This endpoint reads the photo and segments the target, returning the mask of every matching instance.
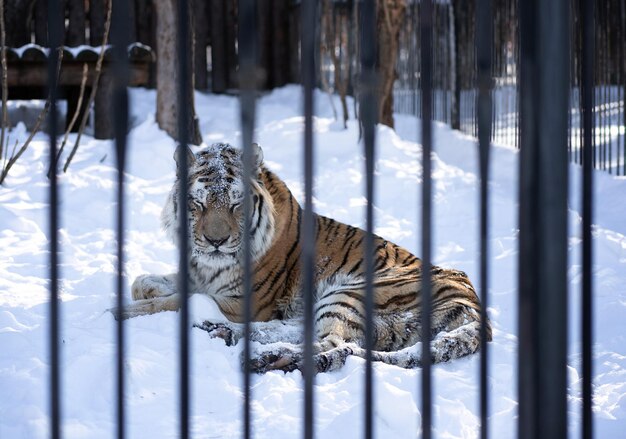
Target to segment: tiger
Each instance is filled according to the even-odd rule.
[[[244,174],[241,150],[226,143],[215,143],[194,153],[187,146],[188,178],[188,200],[181,199],[179,191],[180,168],[178,163],[179,149],[175,154],[177,178],[168,196],[161,215],[163,229],[177,247],[179,238],[178,217],[181,209],[188,209],[189,235],[189,294],[203,294],[212,298],[225,318],[222,322],[207,321],[194,323],[195,327],[205,331],[213,338],[222,338],[228,346],[236,345],[244,336],[244,302],[242,256],[242,243],[245,234],[249,234],[252,265],[252,303],[250,339],[256,347],[246,366],[255,372],[303,370],[303,331],[304,307],[302,269],[302,234],[303,210],[283,180],[264,165],[262,147],[253,143],[254,171],[249,178],[250,193],[244,193]],[[364,230],[314,213],[315,229],[314,302],[314,368],[316,372],[327,372],[341,368],[349,355],[365,358],[365,274],[364,250],[366,234]],[[422,261],[404,248],[374,234],[373,304],[374,308],[372,360],[405,368],[421,367],[421,290]],[[429,337],[432,363],[440,363],[475,353],[480,345],[481,304],[472,283],[463,271],[431,266],[432,318]],[[166,275],[139,275],[131,286],[132,302],[118,313],[118,319],[180,309],[180,297],[177,291],[177,273]],[[242,206],[245,196],[251,197],[251,218],[246,226]],[[488,341],[493,338],[490,320],[486,324]]]

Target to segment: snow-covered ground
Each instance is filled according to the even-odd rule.
[[[115,160],[112,143],[86,137],[68,173],[61,178],[62,342],[63,430],[67,438],[102,438],[114,435],[114,318],[107,310],[113,305],[115,266]],[[0,439],[48,437],[47,258],[47,146],[44,134],[37,135],[29,150],[15,166],[0,194]],[[596,177],[595,278],[595,415],[597,438],[621,438],[626,427],[626,180],[598,173]],[[493,147],[491,193],[491,305],[489,310],[495,329],[490,358],[491,433],[494,438],[515,438],[517,339],[517,151],[502,147]],[[127,174],[127,287],[139,273],[171,273],[177,264],[175,249],[159,228],[159,212],[174,179],[173,143],[154,122],[155,92],[131,90],[133,118]],[[170,312],[128,320],[127,397],[129,437],[169,438],[177,435],[177,354],[178,314]],[[473,140],[438,124],[435,128],[434,187],[435,263],[465,270],[478,285],[478,196],[477,151]],[[419,254],[419,200],[421,176],[419,136],[416,118],[398,115],[396,131],[378,127],[375,209],[378,233]],[[317,93],[315,205],[321,213],[358,226],[364,226],[364,161],[358,141],[358,128],[352,119],[346,131],[334,123],[327,96]],[[241,346],[228,347],[197,329],[192,329],[192,436],[199,438],[239,437],[241,429],[242,379],[239,358]],[[263,147],[267,164],[289,184],[297,198],[302,196],[300,89],[290,85],[261,98],[255,137]],[[478,432],[478,355],[434,367],[435,421],[436,438],[474,438]],[[364,362],[352,357],[341,371],[317,375],[315,389],[316,432],[319,438],[358,438],[362,431]],[[303,382],[300,373],[275,372],[253,378],[254,437],[297,438],[302,431]],[[419,372],[375,363],[375,427],[378,438],[414,438],[420,422]],[[569,406],[572,435],[580,430],[580,334],[578,316],[580,280],[580,169],[572,165],[570,233],[571,330],[569,344]],[[232,97],[197,94],[196,104],[205,143],[224,141],[240,145],[238,102]],[[219,312],[208,298],[192,297],[193,319],[219,319]]]

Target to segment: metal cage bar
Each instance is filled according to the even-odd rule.
[[[521,51],[521,131],[520,181],[519,330],[519,411],[518,434],[520,439],[543,438],[565,438],[567,434],[567,275],[567,191],[568,187],[567,122],[569,91],[569,43],[568,32],[569,2],[565,0],[542,1],[530,0],[520,3]]]
[[[253,137],[256,110],[257,60],[258,55],[256,42],[258,35],[256,2],[252,0],[239,0],[239,32],[238,36],[239,52],[240,110],[242,140],[244,197],[243,201],[244,223],[248,227],[252,213],[252,200],[249,194],[251,190],[251,180],[254,169],[254,157],[252,141]],[[252,397],[250,363],[251,348],[250,339],[252,312],[252,266],[250,234],[244,233],[242,250],[244,313],[244,369],[243,376],[244,398],[243,408],[244,426],[244,438],[252,438],[252,425],[251,402]]]
[[[179,358],[179,434],[181,439],[187,439],[189,435],[189,421],[190,411],[189,407],[190,393],[189,378],[190,372],[189,353],[189,302],[188,298],[189,288],[188,282],[189,272],[189,238],[188,209],[184,208],[178,210],[179,240],[179,255],[178,292],[180,296],[179,343],[180,341]],[[188,201],[188,171],[189,162],[188,151],[189,135],[188,131],[189,111],[186,100],[189,83],[188,75],[189,71],[189,17],[188,0],[178,0],[178,19],[177,40],[179,60],[178,73],[178,141],[179,199],[186,205]]]
[[[430,439],[432,435],[432,387],[430,341],[432,300],[431,295],[431,215],[432,197],[431,177],[432,125],[432,27],[433,5],[432,0],[423,0],[420,9],[421,70],[422,114],[422,173],[423,177],[422,186],[422,213],[421,217],[422,235],[422,260],[421,311],[420,315],[422,348],[421,356],[422,372],[421,386],[422,408],[422,439]]]
[[[59,271],[59,247],[58,242],[59,212],[58,183],[57,144],[56,140],[58,115],[57,106],[57,86],[59,65],[60,61],[57,54],[61,45],[61,10],[58,0],[48,0],[48,21],[49,43],[51,49],[48,56],[48,89],[50,106],[48,117],[49,153],[50,166],[49,203],[50,275],[49,341],[50,357],[50,431],[52,439],[61,439],[61,384],[60,369],[61,355],[59,343],[60,328]]]
[[[314,439],[314,387],[315,365],[313,360],[314,324],[314,305],[315,289],[314,285],[315,243],[315,225],[312,202],[313,192],[313,114],[314,104],[313,91],[316,81],[315,54],[315,37],[318,31],[317,26],[317,2],[313,0],[303,0],[301,7],[301,76],[303,92],[304,134],[303,132],[304,178],[305,201],[301,228],[302,248],[303,293],[305,298],[304,327],[304,428],[303,435],[305,439]]]
[[[592,159],[592,144],[593,80],[594,56],[594,13],[593,0],[580,0],[580,14],[582,18],[582,115],[583,144],[581,146],[583,153],[582,217],[582,299],[581,303],[582,337],[582,391],[583,399],[582,422],[582,438],[587,439],[593,439],[592,392],[592,379],[593,375],[592,354],[593,331],[592,268],[592,245],[591,226],[593,218],[593,206],[592,202],[593,186]]]
[[[127,23],[128,13],[128,3],[123,0],[112,0],[112,40],[114,55],[114,70],[113,111],[117,177],[117,209],[116,213],[117,231],[117,265],[116,288],[116,303],[117,309],[122,310],[124,305],[124,220],[124,175],[126,162],[128,119],[128,97],[127,88],[129,81],[129,70],[127,50],[129,42],[129,35]],[[116,385],[117,395],[116,418],[118,439],[125,439],[125,420],[124,399],[125,395],[124,376],[124,353],[125,343],[123,318],[119,317],[116,324],[116,367],[117,381]]]
[[[488,427],[489,397],[487,388],[488,370],[487,312],[488,300],[488,194],[490,142],[492,137],[492,119],[493,103],[491,98],[492,88],[492,59],[493,53],[492,0],[478,0],[476,10],[476,27],[477,76],[478,93],[476,107],[480,171],[480,270],[481,312],[480,345],[481,354],[480,363],[480,401],[481,439],[488,439]]]
[[[376,93],[377,80],[376,65],[376,33],[371,30],[376,28],[376,2],[372,0],[364,0],[361,11],[361,42],[360,61],[361,67],[360,114],[363,131],[363,140],[365,156],[366,180],[366,231],[364,244],[365,280],[365,350],[366,348],[364,387],[364,439],[373,439],[374,432],[373,417],[374,395],[372,361],[372,351],[374,343],[373,318],[374,300],[374,288],[373,284],[374,268],[374,256],[373,233],[374,228],[373,205],[374,188],[375,130],[378,114],[378,109]]]

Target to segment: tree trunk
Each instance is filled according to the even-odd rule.
[[[156,117],[159,127],[164,130],[175,139],[178,140],[178,75],[179,57],[177,35],[178,24],[177,15],[178,9],[176,0],[153,0],[157,19],[157,105]],[[188,137],[190,143],[198,144],[202,141],[195,109],[194,96],[194,76],[191,64],[192,54],[191,40],[188,39],[189,80],[187,90],[183,91],[187,97],[186,101],[189,106]]]
[[[400,29],[403,24],[406,10],[406,0],[379,0],[378,4],[377,21],[379,48],[378,46],[378,62],[380,74],[379,81],[379,123],[387,125],[393,128],[394,124],[393,117],[393,86],[397,75],[396,70],[396,63],[398,54]]]

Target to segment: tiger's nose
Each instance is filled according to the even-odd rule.
[[[204,238],[208,241],[207,242],[213,246],[217,249],[229,239],[229,236],[228,236],[224,238],[211,238],[204,234]]]

